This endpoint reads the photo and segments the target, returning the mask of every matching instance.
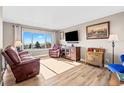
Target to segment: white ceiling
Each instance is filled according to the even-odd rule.
[[[124,11],[124,6],[94,6],[96,7],[92,6],[4,6],[3,9],[3,17],[4,21],[16,23],[28,25],[33,26],[49,28],[54,29],[60,29],[75,25],[89,21],[107,16],[113,14]]]

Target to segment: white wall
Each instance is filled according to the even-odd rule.
[[[3,31],[2,18],[2,7],[0,7],[0,48],[4,47],[3,46]]]
[[[2,21],[3,23],[2,16],[2,7],[0,7],[0,51],[3,47],[3,28]],[[1,65],[2,57],[0,52],[0,84],[1,82],[1,69],[2,63]]]
[[[13,24],[8,23],[4,22],[3,23],[3,42],[4,40],[3,45],[4,48],[8,46],[9,45],[14,45],[14,31]]]
[[[81,48],[81,58],[85,59],[86,51],[87,48],[89,47],[104,48],[106,49],[106,52],[105,59],[110,59],[111,61],[111,57],[112,49],[111,42],[110,42],[106,39],[101,39],[87,40],[86,37],[86,26],[102,22],[109,21],[110,21],[110,34],[117,34],[119,38],[119,43],[118,41],[115,45],[115,62],[118,63],[119,61],[119,57],[123,52],[124,54],[124,12],[120,13],[113,15],[103,18],[88,22],[84,23],[71,27],[70,27],[60,30],[66,32],[70,31],[79,30],[79,36],[80,42],[77,44],[73,44],[76,46],[81,46],[82,50]],[[72,44],[69,44],[64,41],[65,42],[61,41],[59,41],[63,44],[70,45]]]

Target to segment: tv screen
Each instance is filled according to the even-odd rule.
[[[78,31],[71,31],[73,32],[69,32],[65,33],[65,37],[66,41],[78,41]]]

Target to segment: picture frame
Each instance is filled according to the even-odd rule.
[[[106,22],[104,22],[96,24],[90,25],[86,27],[86,35],[87,39],[108,39],[110,34],[110,22],[108,21]]]
[[[63,40],[64,38],[64,32],[60,32],[60,40]]]

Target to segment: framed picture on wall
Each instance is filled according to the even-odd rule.
[[[109,38],[110,30],[110,22],[108,21],[106,22],[100,23],[91,25],[86,27],[86,35],[87,39],[108,39]]]
[[[60,32],[60,39],[63,40],[64,38],[64,32]]]

